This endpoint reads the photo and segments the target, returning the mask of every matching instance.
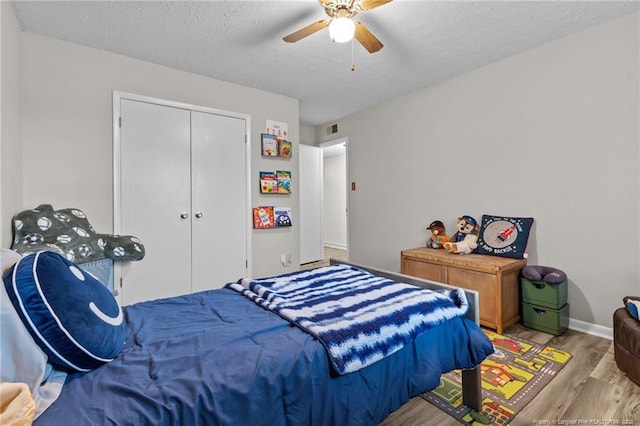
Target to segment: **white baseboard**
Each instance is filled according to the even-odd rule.
[[[324,241],[323,245],[329,247],[345,250],[347,250],[347,245],[343,243],[325,242]]]
[[[575,319],[570,318],[569,321],[568,328],[574,330],[582,332],[599,337],[608,339],[613,340],[613,328],[590,323]]]

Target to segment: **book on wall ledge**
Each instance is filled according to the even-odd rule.
[[[287,194],[291,193],[291,172],[289,171],[276,170],[277,186],[277,192],[283,194]]]
[[[276,157],[279,155],[278,144],[278,140],[277,136],[272,134],[263,133],[261,134],[262,150],[262,155],[269,157]]]
[[[261,206],[253,208],[253,212],[254,226],[255,229],[265,229],[272,228],[276,227],[274,213],[274,208],[270,206]]]
[[[274,212],[276,227],[287,227],[292,226],[291,213],[291,207],[274,207]]]
[[[289,141],[283,139],[279,141],[279,155],[280,157],[291,158],[292,156],[292,143]]]
[[[264,171],[260,171],[260,192],[264,194],[267,193],[278,193],[278,184],[276,176],[276,173],[272,172]]]

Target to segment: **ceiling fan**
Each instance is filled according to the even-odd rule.
[[[323,6],[329,19],[320,20],[282,38],[284,41],[292,43],[297,41],[329,26],[330,35],[331,39],[336,42],[345,42],[351,40],[354,36],[369,53],[374,53],[380,50],[384,45],[369,31],[365,25],[353,19],[357,14],[368,11],[392,1],[393,0],[318,0]]]

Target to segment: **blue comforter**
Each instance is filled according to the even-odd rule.
[[[36,420],[35,425],[305,425],[375,425],[413,396],[438,386],[440,374],[456,368],[474,367],[493,351],[491,343],[475,324],[464,318],[455,318],[423,333],[411,344],[378,362],[353,373],[337,376],[331,368],[325,348],[313,337],[274,314],[263,309],[231,289],[221,289],[136,304],[124,308],[127,332],[125,348],[115,360],[90,372],[70,375],[58,399]]]

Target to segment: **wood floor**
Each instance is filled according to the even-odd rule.
[[[628,379],[616,366],[613,354],[613,342],[607,339],[597,337],[569,329],[559,337],[526,328],[518,323],[504,330],[504,333],[542,344],[547,344],[571,353],[574,357],[558,374],[516,417],[510,424],[514,426],[527,425],[631,425],[640,426],[640,387]],[[461,425],[457,421],[419,397],[415,397],[383,421],[379,426],[434,426]],[[330,257],[347,260],[347,251],[325,247],[325,260],[301,265],[304,269],[327,265]]]
[[[616,366],[613,355],[613,345],[612,341],[572,330],[568,330],[559,337],[526,328],[518,323],[504,330],[505,333],[542,344],[547,344],[571,353],[574,357],[558,374],[515,418],[509,425],[515,426],[522,425],[631,425],[640,426],[640,387],[627,378]],[[459,423],[417,396],[388,417],[380,426],[416,426],[459,425]]]
[[[346,250],[325,246],[324,249],[324,259],[319,261],[307,263],[301,265],[301,269],[309,269],[317,267],[325,266],[329,266],[329,260],[332,258],[340,260],[347,261],[348,259],[348,254]]]

